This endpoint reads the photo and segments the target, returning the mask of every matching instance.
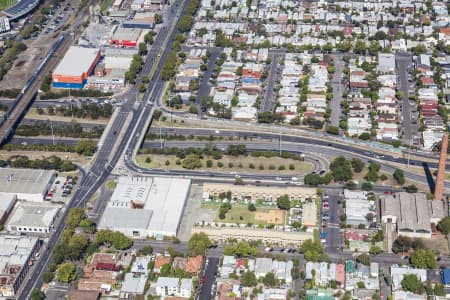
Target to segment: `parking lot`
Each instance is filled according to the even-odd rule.
[[[45,200],[55,203],[66,203],[70,201],[72,192],[75,182],[73,178],[69,176],[67,177],[60,177],[58,176],[54,181],[52,185],[45,198]]]

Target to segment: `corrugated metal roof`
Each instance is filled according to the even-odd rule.
[[[53,73],[54,75],[77,76],[81,76],[85,72],[87,72],[92,65],[96,58],[99,52],[99,48],[84,48],[86,47],[71,46],[63,58],[55,69]]]

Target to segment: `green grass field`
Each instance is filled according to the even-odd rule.
[[[0,0],[0,10],[3,10],[14,5],[17,1],[18,0]]]
[[[284,213],[282,219],[277,222],[268,222],[264,220],[260,219],[256,219],[255,216],[257,212],[262,213],[267,213],[271,211],[277,210],[277,208],[263,207],[258,207],[256,212],[249,211],[247,205],[233,205],[230,211],[227,212],[225,219],[220,219],[218,216],[220,206],[216,204],[211,204],[203,203],[201,207],[214,210],[216,213],[216,222],[225,223],[233,223],[246,224],[250,223],[255,224],[284,224]]]

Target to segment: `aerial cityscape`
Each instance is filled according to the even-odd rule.
[[[450,2],[438,0],[242,0],[0,0],[0,299],[37,300],[112,300],[117,299],[160,300],[439,300],[450,299],[450,174],[447,170],[450,97]]]

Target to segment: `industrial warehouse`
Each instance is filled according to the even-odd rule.
[[[49,170],[23,169],[5,168],[0,168],[0,192],[16,195],[17,199],[35,202],[43,202],[46,195],[51,186],[56,175],[55,171]]]
[[[88,48],[72,46],[53,72],[52,77],[53,87],[58,88],[62,88],[79,89],[83,88],[87,81],[88,76],[92,73],[101,56],[100,50],[96,48]]]
[[[107,206],[98,226],[99,229],[109,229],[121,232],[128,236],[136,238],[145,238],[149,236],[160,238],[167,236],[176,236],[189,192],[191,182],[187,179],[170,178],[148,177],[120,177],[116,188]]]
[[[8,235],[0,235],[0,270],[2,270],[0,285],[0,296],[3,299],[10,299],[15,296],[26,276],[29,270],[33,266],[33,261],[40,248],[41,242],[35,237],[16,236]]]

